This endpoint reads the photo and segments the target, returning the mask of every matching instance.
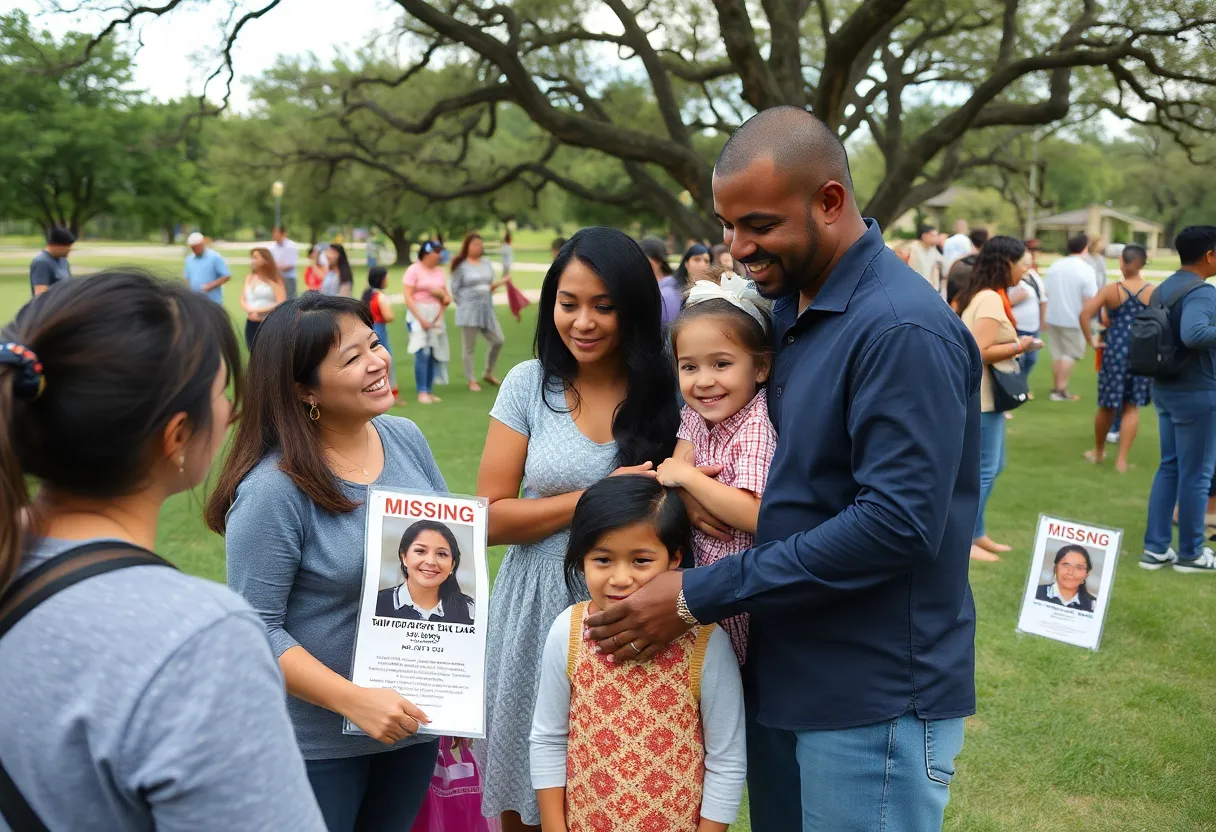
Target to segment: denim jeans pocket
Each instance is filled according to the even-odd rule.
[[[955,758],[962,748],[964,729],[964,719],[950,719],[925,721],[925,752],[927,776],[931,780],[946,785],[950,784],[955,773]]]

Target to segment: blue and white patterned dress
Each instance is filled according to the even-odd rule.
[[[1139,296],[1148,286],[1142,287],[1134,296],[1120,283],[1119,288],[1127,295],[1127,299],[1116,309],[1108,312],[1110,325],[1105,334],[1105,347],[1098,377],[1098,406],[1105,408],[1119,408],[1125,403],[1142,407],[1151,402],[1151,378],[1133,375],[1129,372],[1128,347],[1130,323],[1146,305]]]

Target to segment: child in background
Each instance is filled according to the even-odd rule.
[[[381,343],[389,354],[389,382],[397,405],[402,407],[405,403],[400,397],[387,324],[395,321],[395,313],[388,297],[383,291],[387,276],[387,271],[384,267],[374,266],[368,271],[368,287],[362,295],[362,301],[369,306],[373,322],[373,329]]]
[[[645,664],[615,664],[612,656],[600,654],[583,637],[584,618],[624,599],[661,573],[678,568],[682,555],[691,544],[691,527],[681,499],[649,476],[627,475],[603,479],[583,493],[573,516],[564,571],[571,586],[583,574],[592,600],[566,609],[551,626],[541,660],[541,675],[530,740],[530,769],[539,804],[543,832],[646,832],[724,832],[734,820],[742,797],[746,772],[742,689],[739,671],[725,634],[713,624],[692,629]]]
[[[696,566],[703,566],[752,547],[760,504],[777,439],[768,414],[764,387],[772,367],[768,306],[747,280],[717,268],[710,272],[713,279],[696,281],[671,329],[672,352],[676,357],[680,387],[684,405],[675,453],[657,468],[658,480],[665,486],[682,489],[730,530],[715,529],[715,536],[698,529],[693,539]],[[743,614],[721,622],[730,635],[740,666],[746,661],[747,617]],[[715,479],[699,471],[697,466],[721,466],[720,474]]]

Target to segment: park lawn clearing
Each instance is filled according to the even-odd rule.
[[[1096,382],[1090,357],[1079,364],[1072,386],[1084,399],[1076,403],[1049,403],[1050,356],[1045,353],[1031,380],[1037,399],[1017,411],[1008,428],[1007,463],[988,508],[991,536],[1016,548],[998,564],[972,563],[971,580],[978,612],[977,653],[978,714],[968,720],[965,744],[959,759],[945,828],[954,832],[1004,832],[1085,830],[1175,832],[1216,829],[1216,803],[1206,779],[1216,755],[1216,708],[1211,707],[1216,661],[1216,579],[1138,569],[1148,494],[1158,455],[1155,411],[1146,408],[1129,474],[1117,475],[1110,463],[1095,468],[1081,458],[1091,441]],[[1014,632],[1039,513],[1121,528],[1126,532],[1099,653]],[[450,368],[453,384],[437,390],[444,402],[428,407],[415,403],[402,312],[390,331],[403,397],[411,403],[392,412],[414,419],[425,434],[452,491],[473,494],[494,390],[473,394],[464,386],[457,354]],[[158,549],[185,571],[218,581],[225,576],[223,540],[205,529],[201,519],[205,488],[169,500],[160,527]],[[519,324],[503,309],[498,310],[506,339],[498,375],[530,356],[537,306],[531,305]],[[25,277],[0,277],[0,316],[7,321],[29,297]],[[225,290],[225,304],[239,324],[238,288],[230,284]],[[505,550],[491,550],[491,574],[496,572]],[[732,829],[747,830],[746,809]],[[176,277],[155,260],[143,265]],[[361,291],[365,271],[360,267],[355,286]],[[832,668],[824,668],[824,684],[831,685]]]

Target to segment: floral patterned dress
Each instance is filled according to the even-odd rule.
[[[1127,295],[1126,300],[1114,310],[1109,312],[1110,325],[1105,334],[1105,347],[1098,377],[1098,406],[1105,408],[1118,408],[1126,403],[1142,407],[1151,403],[1151,381],[1150,377],[1132,375],[1129,370],[1128,347],[1130,323],[1147,304],[1139,298],[1146,286],[1133,295],[1121,283],[1118,288]]]

